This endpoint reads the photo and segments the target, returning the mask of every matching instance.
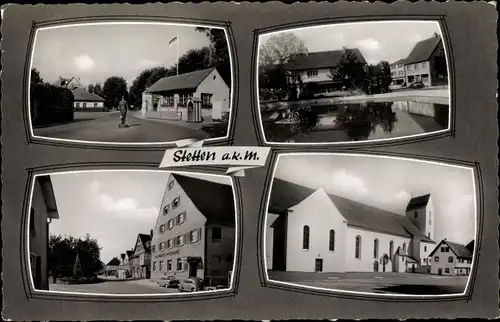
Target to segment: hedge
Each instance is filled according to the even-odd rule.
[[[74,110],[73,106],[74,98],[72,92],[68,89],[48,84],[31,84],[30,93],[30,101],[32,121],[32,125],[42,125],[56,123],[66,122],[74,120]]]

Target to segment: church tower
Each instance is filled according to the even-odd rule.
[[[434,239],[434,226],[435,218],[434,210],[432,202],[432,198],[430,194],[422,195],[421,196],[413,197],[409,202],[406,209],[406,217],[428,238],[432,240]]]

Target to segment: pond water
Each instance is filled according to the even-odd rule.
[[[264,130],[267,142],[292,142],[303,143],[357,141],[402,137],[413,135],[433,132],[447,129],[449,120],[449,105],[425,102],[413,101],[369,102],[359,103],[348,103],[324,105],[304,105],[292,108],[283,108],[278,110],[263,112]]]

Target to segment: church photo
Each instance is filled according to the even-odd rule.
[[[414,160],[363,155],[325,154],[284,154],[279,156],[272,181],[265,226],[265,262],[268,280],[308,287],[368,293],[421,295],[462,294],[465,290],[472,267],[476,226],[474,178],[472,169],[468,168]]]

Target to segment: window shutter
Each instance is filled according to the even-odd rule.
[[[196,240],[201,240],[202,236],[202,230],[200,227],[198,230],[198,239]]]

